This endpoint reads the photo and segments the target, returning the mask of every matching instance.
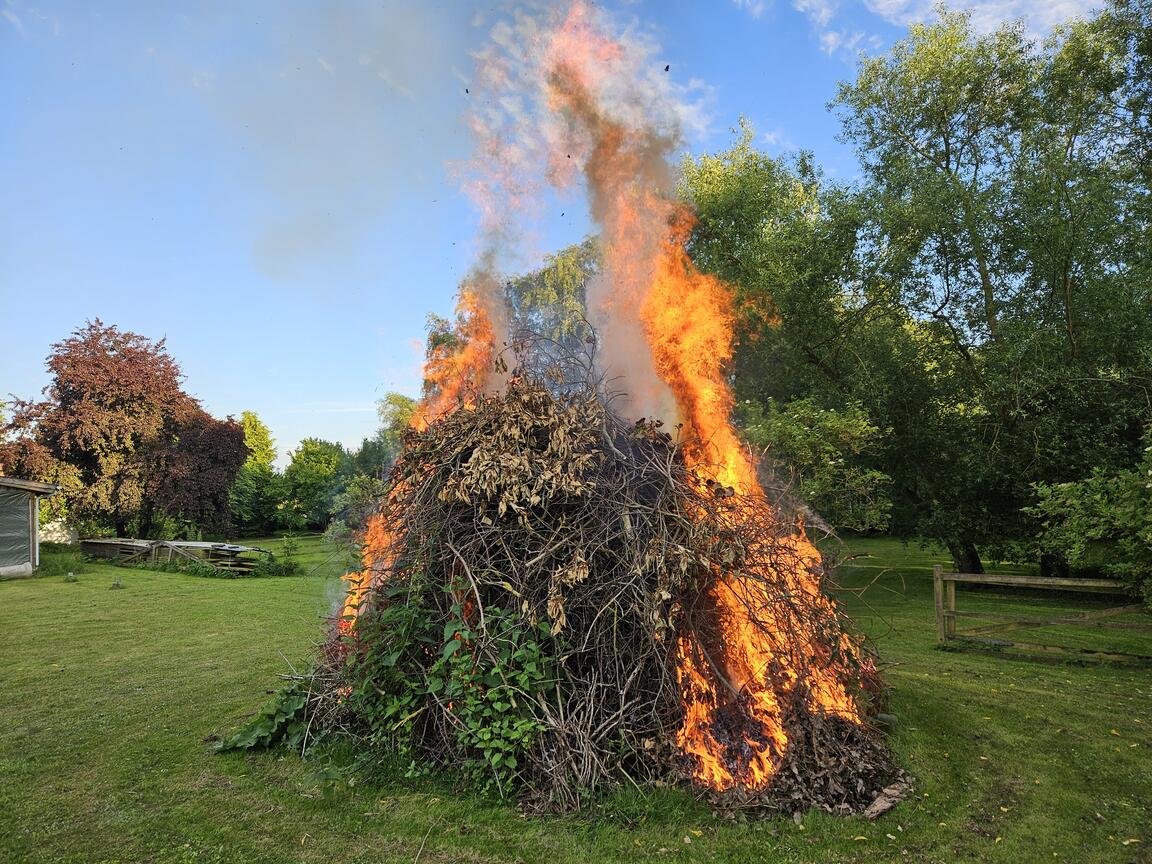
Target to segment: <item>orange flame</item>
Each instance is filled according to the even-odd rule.
[[[467,405],[484,388],[495,359],[495,331],[491,317],[478,292],[466,284],[461,290],[457,305],[457,323],[453,343],[449,345],[430,346],[423,373],[427,394],[414,413],[411,425],[419,431],[426,429],[429,423],[463,405]]]
[[[682,749],[696,759],[696,780],[712,788],[763,788],[769,784],[789,745],[784,717],[798,685],[808,708],[858,721],[858,713],[839,670],[828,661],[832,653],[827,636],[813,631],[815,618],[795,615],[793,603],[834,616],[834,607],[819,587],[820,554],[800,529],[781,538],[786,548],[775,554],[773,572],[749,575],[718,573],[709,597],[717,631],[710,650],[683,637],[678,647],[679,676],[685,697],[686,719],[676,738]],[[722,281],[697,271],[684,249],[695,219],[684,206],[676,208],[641,314],[658,373],[673,390],[682,420],[685,458],[698,474],[748,497],[748,507],[767,507],[754,464],[728,420],[734,401],[723,370],[732,355],[733,304],[731,291]],[[850,651],[853,647],[845,636],[838,648]]]
[[[363,569],[346,574],[342,578],[347,584],[347,590],[338,622],[339,631],[345,636],[353,633],[356,622],[372,588],[376,572],[390,560],[394,538],[382,517],[378,514],[369,519],[364,538],[362,555]]]
[[[601,336],[610,373],[624,373],[631,413],[665,414],[666,402],[656,385],[663,384],[681,426],[685,459],[700,477],[733,489],[747,508],[763,511],[770,506],[756,478],[756,468],[729,421],[734,399],[723,372],[733,353],[733,298],[728,285],[695,269],[685,249],[695,220],[688,207],[671,201],[672,182],[667,157],[672,143],[668,131],[630,120],[634,104],[608,105],[604,94],[625,53],[624,46],[603,34],[588,4],[575,0],[554,38],[547,73],[549,106],[568,122],[566,147],[581,154],[593,215],[601,227],[608,288],[600,313]],[[834,605],[820,590],[820,555],[799,527],[782,533],[770,573],[717,572],[702,613],[713,631],[705,646],[686,636],[678,643],[678,671],[685,704],[685,718],[676,742],[694,761],[697,781],[714,789],[767,787],[787,752],[786,714],[798,699],[808,708],[858,721],[857,709],[845,686],[846,677],[830,659],[835,651],[855,648],[845,637],[814,632],[817,621],[835,620]]]

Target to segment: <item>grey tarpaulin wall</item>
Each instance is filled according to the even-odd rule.
[[[0,488],[0,567],[16,566],[31,562],[30,493],[16,489]]]

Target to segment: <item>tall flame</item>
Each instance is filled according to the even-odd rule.
[[[767,787],[788,747],[785,701],[799,694],[808,708],[858,721],[858,712],[839,672],[828,661],[832,651],[825,634],[813,632],[813,617],[791,615],[795,603],[835,615],[831,602],[819,589],[820,554],[797,525],[797,531],[783,535],[784,551],[775,553],[773,572],[742,575],[719,572],[709,594],[717,632],[711,646],[702,646],[683,636],[678,646],[679,677],[685,696],[685,721],[677,736],[678,745],[696,760],[695,778],[714,789]],[[682,417],[685,458],[700,476],[733,489],[753,507],[767,507],[753,461],[729,422],[733,398],[723,370],[732,355],[732,292],[724,283],[695,269],[685,249],[695,219],[686,207],[678,207],[674,214],[641,315],[659,375],[673,390]],[[773,594],[781,585],[789,602]],[[837,648],[852,650],[846,637],[832,636],[846,641]],[[793,693],[802,681],[806,693]]]
[[[606,279],[589,290],[589,310],[601,334],[607,373],[620,375],[629,393],[625,411],[679,421],[684,458],[700,477],[733,489],[750,508],[768,508],[753,462],[729,421],[734,400],[724,372],[733,352],[733,298],[728,285],[695,269],[685,249],[695,220],[688,206],[672,201],[672,175],[667,158],[679,131],[651,120],[669,111],[636,111],[668,95],[648,85],[620,93],[621,67],[628,63],[628,47],[604,34],[590,6],[575,0],[552,42],[546,74],[549,107],[563,117],[563,150],[581,153],[593,218],[601,225]],[[834,651],[853,649],[845,637],[813,632],[818,615],[794,615],[797,605],[835,617],[831,601],[820,591],[820,555],[799,527],[780,526],[783,549],[774,555],[773,573],[716,573],[704,612],[715,631],[705,646],[684,635],[678,645],[678,670],[686,714],[676,742],[693,759],[696,780],[714,789],[767,787],[788,749],[787,714],[797,699],[808,708],[858,721],[858,713],[840,672],[828,660]]]

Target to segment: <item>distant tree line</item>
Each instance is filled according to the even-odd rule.
[[[408,428],[416,404],[414,400],[397,393],[389,393],[377,404],[380,423],[378,432],[363,441],[357,450],[348,450],[340,444],[316,438],[305,438],[290,455],[290,462],[282,473],[274,468],[275,448],[262,446],[271,440],[269,430],[252,412],[243,412],[242,421],[250,455],[237,477],[231,496],[232,519],[238,531],[251,534],[265,534],[279,529],[302,530],[326,530],[336,522],[338,534],[360,530],[383,496],[385,479],[400,450],[402,433]]]
[[[350,530],[360,528],[382,494],[383,480],[396,456],[415,403],[400,394],[388,394],[379,404],[381,428],[355,451],[313,437],[300,442],[284,472],[275,470],[276,448],[268,427],[252,412],[244,411],[239,420],[214,418],[183,390],[184,376],[162,340],[156,341],[94,320],[54,346],[46,364],[52,379],[40,401],[15,400],[5,406],[11,415],[0,426],[0,473],[60,484],[62,493],[45,501],[44,518],[64,518],[85,534],[187,539],[307,529],[323,530],[337,519]]]

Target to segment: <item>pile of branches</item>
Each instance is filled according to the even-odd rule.
[[[677,674],[677,652],[688,643],[717,671],[723,668],[710,594],[720,572],[765,581],[782,566],[797,566],[789,532],[768,510],[692,473],[673,438],[654,421],[627,422],[614,414],[594,387],[567,387],[562,393],[531,377],[519,377],[500,395],[482,397],[408,436],[365,550],[372,586],[354,621],[334,630],[312,697],[313,723],[357,734],[368,748],[401,756],[413,771],[447,769],[539,810],[574,811],[598,791],[624,783],[676,782],[690,778],[696,766],[675,742],[685,717],[685,696]],[[739,804],[797,809],[815,806],[840,812],[863,810],[893,776],[885,748],[857,723],[813,713],[807,706],[803,667],[780,700],[793,742],[770,789],[736,796]],[[842,623],[830,605],[815,608],[782,581],[749,594],[790,608],[788,617],[749,607],[749,617],[758,628],[785,617],[836,646]],[[729,716],[715,734],[732,738],[728,755],[735,767],[749,756],[738,718]],[[772,632],[781,656],[800,657],[799,632]]]

